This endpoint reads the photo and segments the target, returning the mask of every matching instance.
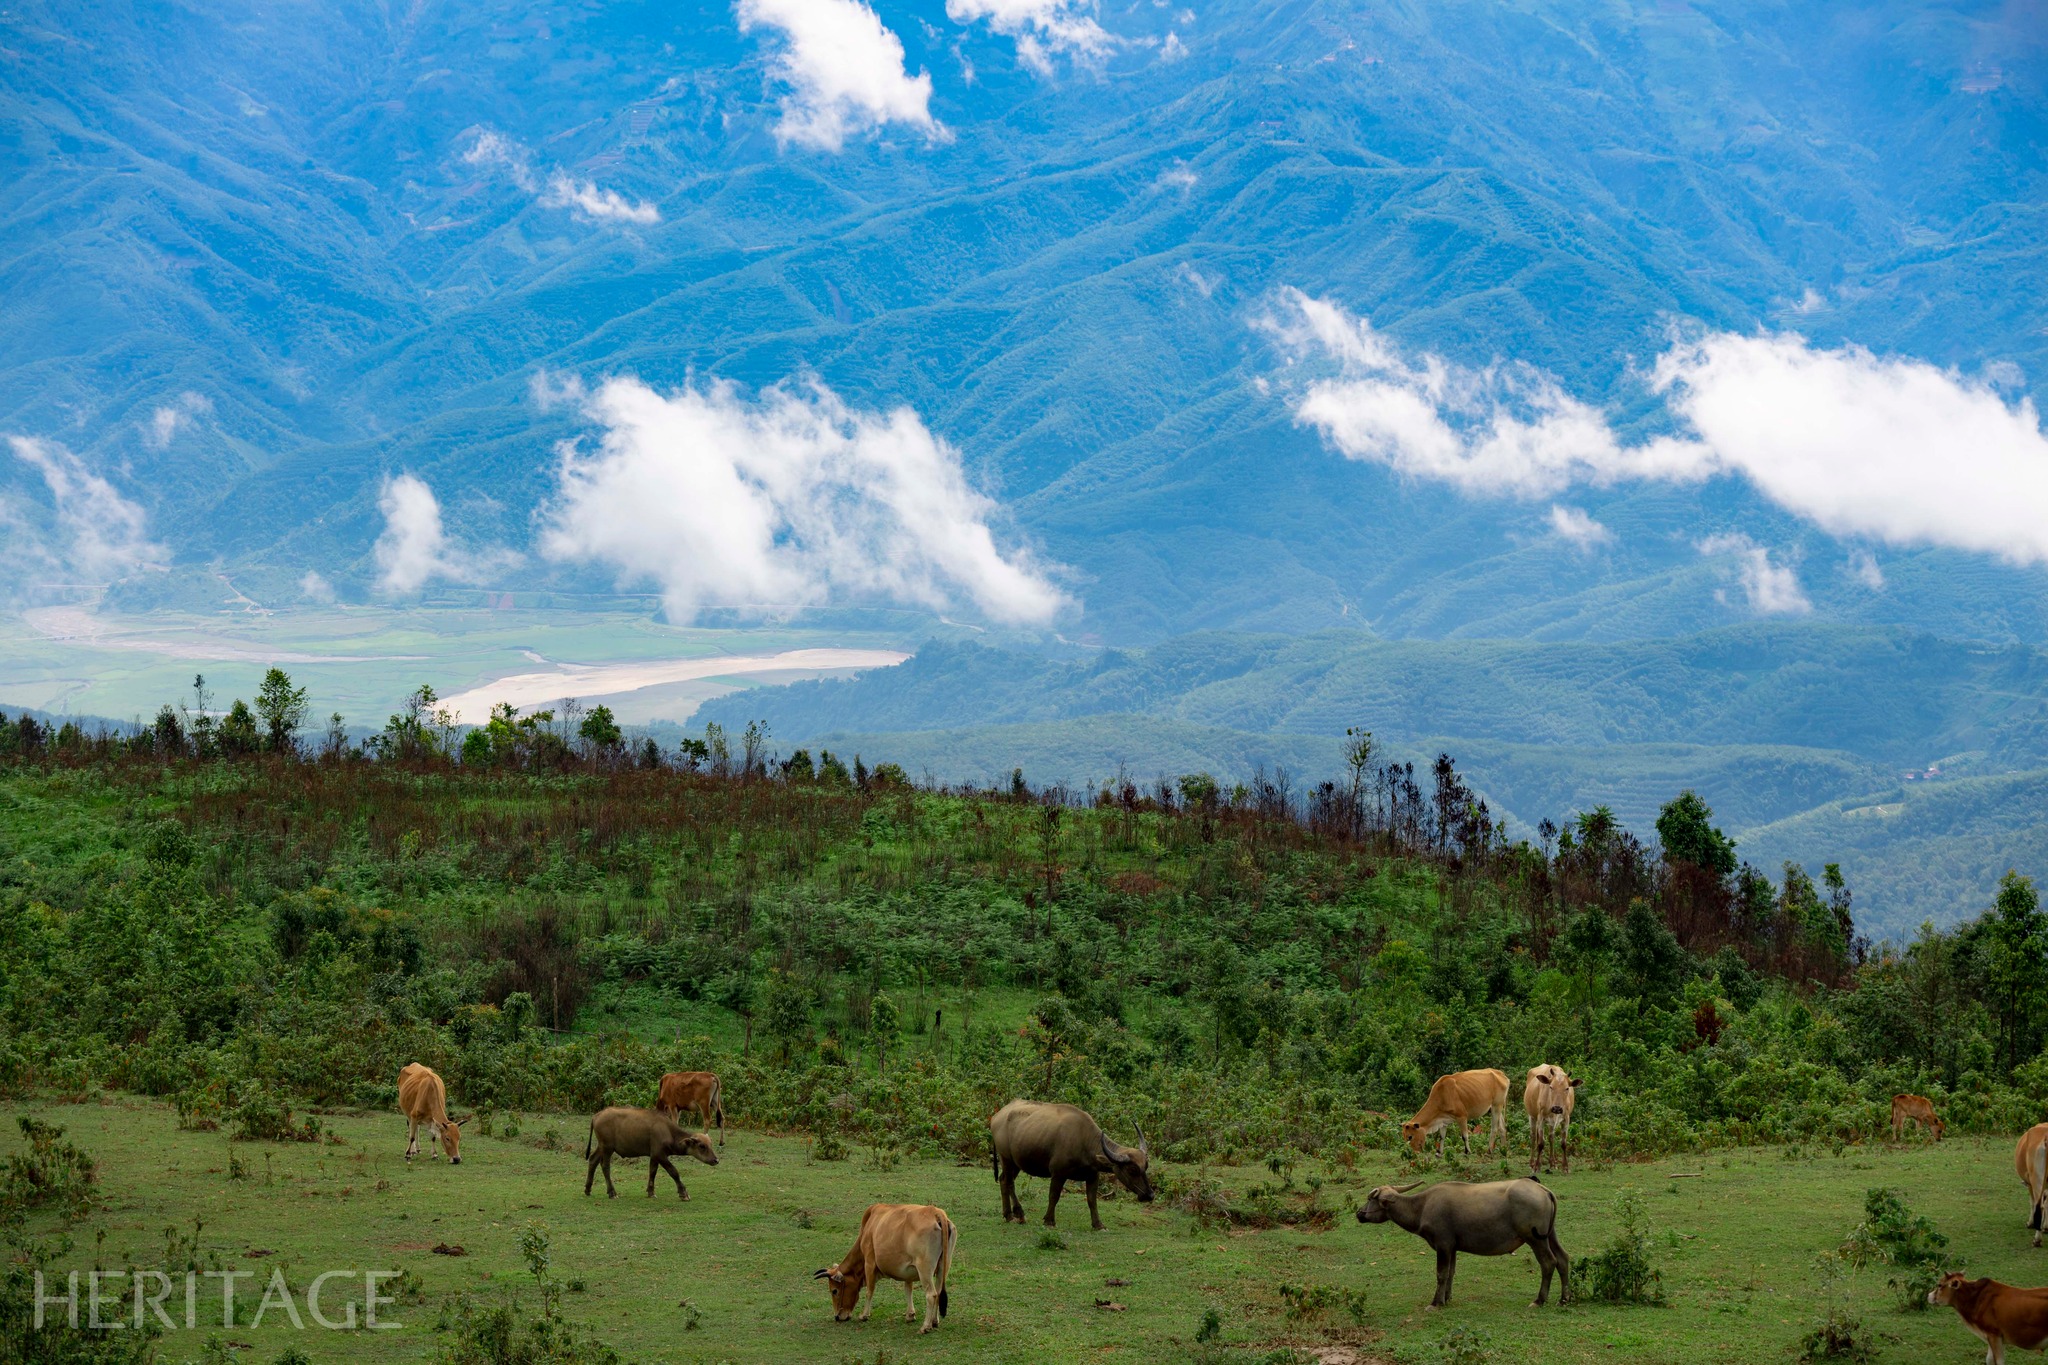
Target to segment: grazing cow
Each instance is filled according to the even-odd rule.
[[[1014,1099],[991,1117],[992,1169],[999,1184],[1005,1221],[1025,1222],[1024,1209],[1014,1187],[1020,1173],[1051,1180],[1044,1224],[1055,1227],[1055,1208],[1069,1179],[1083,1182],[1094,1231],[1103,1229],[1096,1202],[1100,1175],[1110,1173],[1142,1202],[1151,1202],[1154,1193],[1149,1179],[1149,1146],[1140,1128],[1140,1145],[1134,1150],[1109,1139],[1089,1113],[1072,1105]]]
[[[720,1162],[706,1134],[688,1132],[659,1110],[609,1106],[593,1117],[586,1143],[586,1196],[590,1195],[595,1174],[601,1162],[606,1179],[608,1197],[617,1197],[610,1168],[613,1155],[631,1158],[648,1157],[647,1196],[652,1197],[658,1172],[665,1170],[674,1180],[680,1200],[690,1198],[678,1172],[668,1159],[672,1156],[690,1156],[712,1167]]]
[[[1433,1085],[1423,1107],[1400,1127],[1413,1152],[1420,1154],[1428,1137],[1442,1132],[1440,1152],[1447,1151],[1448,1128],[1455,1123],[1463,1136],[1466,1155],[1470,1154],[1469,1122],[1492,1112],[1492,1128],[1486,1151],[1492,1152],[1496,1142],[1505,1145],[1507,1137],[1505,1111],[1509,1086],[1509,1076],[1495,1068],[1460,1072],[1440,1077]]]
[[[715,1117],[719,1135],[718,1146],[723,1147],[725,1117],[722,1110],[720,1080],[714,1072],[678,1072],[665,1074],[660,1083],[656,1108],[678,1119],[686,1112],[708,1129]]]
[[[1569,1173],[1569,1128],[1581,1080],[1569,1077],[1563,1068],[1550,1064],[1541,1064],[1529,1070],[1525,1084],[1524,1102],[1530,1128],[1532,1175],[1538,1170],[1539,1157],[1552,1166],[1561,1153],[1563,1172]]]
[[[1556,1201],[1554,1194],[1532,1177],[1478,1184],[1445,1181],[1413,1194],[1414,1186],[1376,1188],[1355,1215],[1361,1223],[1391,1222],[1419,1236],[1437,1253],[1437,1286],[1431,1309],[1448,1304],[1458,1252],[1491,1256],[1510,1254],[1525,1244],[1530,1245],[1543,1272],[1535,1306],[1546,1303],[1553,1271],[1560,1277],[1560,1303],[1569,1300],[1569,1260],[1554,1232]]]
[[[1965,1324],[1987,1344],[1986,1365],[2003,1365],[2007,1344],[2034,1351],[2048,1342],[2048,1288],[2019,1288],[1990,1279],[1968,1280],[1958,1272],[1945,1274],[1927,1296],[1929,1305],[1954,1307]]]
[[[2042,1242],[2044,1214],[2044,1201],[2048,1201],[2048,1123],[2036,1125],[2020,1137],[2015,1152],[2015,1170],[2028,1189],[2030,1197],[2030,1227],[2034,1233],[2032,1245],[2038,1248]]]
[[[1922,1096],[1910,1094],[1897,1094],[1892,1099],[1891,1126],[1894,1142],[1901,1141],[1906,1123],[1911,1121],[1917,1124],[1923,1132],[1931,1130],[1937,1142],[1944,1136],[1945,1125],[1935,1112],[1930,1101]]]
[[[446,1111],[446,1088],[436,1072],[419,1063],[410,1063],[399,1072],[398,1093],[399,1107],[409,1122],[409,1142],[404,1156],[409,1160],[419,1152],[419,1130],[426,1128],[430,1148],[437,1143],[452,1165],[461,1163],[459,1152],[459,1120],[450,1119]]]
[[[882,1277],[904,1282],[906,1290],[906,1322],[917,1320],[915,1287],[921,1285],[925,1292],[925,1312],[920,1334],[933,1330],[948,1311],[947,1283],[958,1231],[944,1210],[932,1205],[875,1204],[865,1210],[855,1245],[836,1267],[821,1268],[812,1278],[828,1280],[837,1322],[848,1320],[864,1286],[869,1297],[859,1319],[865,1323],[872,1312],[875,1291]]]

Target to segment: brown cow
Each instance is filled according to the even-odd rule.
[[[1965,1324],[1987,1344],[1986,1365],[2003,1365],[2007,1344],[2034,1351],[2048,1342],[2048,1288],[2019,1288],[1990,1279],[1968,1280],[1958,1272],[1944,1275],[1927,1297],[1929,1305],[1954,1307]]]
[[[719,1146],[723,1146],[725,1117],[722,1110],[720,1081],[715,1072],[677,1072],[664,1074],[660,1083],[656,1108],[678,1119],[687,1111],[707,1129],[716,1120]]]
[[[586,1142],[586,1197],[591,1193],[594,1176],[601,1164],[606,1178],[608,1197],[616,1197],[611,1170],[612,1157],[648,1158],[647,1196],[652,1198],[658,1173],[665,1170],[675,1183],[680,1200],[690,1198],[679,1173],[669,1160],[670,1156],[689,1156],[713,1167],[720,1161],[707,1136],[682,1129],[670,1116],[657,1110],[615,1106],[604,1109],[592,1118]]]
[[[1434,1084],[1422,1108],[1400,1127],[1413,1152],[1420,1154],[1428,1137],[1441,1132],[1440,1153],[1447,1151],[1447,1129],[1455,1123],[1463,1136],[1466,1155],[1470,1155],[1470,1137],[1467,1124],[1492,1112],[1492,1127],[1486,1151],[1493,1152],[1496,1141],[1504,1145],[1507,1139],[1505,1109],[1510,1082],[1507,1074],[1495,1068],[1460,1072],[1440,1077]]]
[[[1931,1129],[1937,1142],[1945,1134],[1945,1125],[1935,1112],[1930,1101],[1922,1096],[1911,1094],[1897,1094],[1892,1099],[1891,1125],[1894,1142],[1902,1141],[1905,1124],[1911,1120],[1924,1132]]]
[[[1546,1170],[1561,1154],[1563,1172],[1569,1173],[1569,1128],[1581,1080],[1569,1077],[1563,1068],[1550,1064],[1541,1064],[1529,1070],[1525,1084],[1524,1102],[1530,1128],[1532,1175],[1538,1171],[1539,1157],[1546,1162]]]
[[[419,1152],[419,1130],[423,1125],[426,1129],[430,1146],[437,1143],[452,1164],[460,1164],[459,1147],[459,1121],[451,1119],[446,1112],[446,1091],[443,1081],[434,1071],[419,1063],[410,1063],[399,1072],[398,1095],[399,1107],[409,1121],[409,1140],[405,1155],[407,1161]]]
[[[2032,1246],[2041,1246],[2044,1216],[2044,1200],[2048,1200],[2048,1123],[2036,1125],[2020,1137],[2015,1152],[2015,1170],[2028,1189],[2030,1197],[2030,1227],[2034,1233]]]
[[[864,1286],[869,1297],[859,1320],[866,1322],[872,1312],[875,1291],[881,1278],[890,1278],[906,1284],[906,1322],[917,1320],[915,1287],[921,1284],[925,1291],[925,1312],[920,1334],[933,1330],[948,1311],[947,1283],[958,1231],[942,1207],[927,1205],[877,1204],[865,1210],[855,1245],[836,1267],[821,1268],[812,1278],[828,1280],[837,1322],[848,1320]]]

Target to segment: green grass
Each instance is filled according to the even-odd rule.
[[[1574,1257],[1593,1254],[1614,1234],[1613,1199],[1626,1187],[1643,1195],[1670,1302],[1665,1308],[1533,1307],[1534,1260],[1462,1258],[1452,1306],[1428,1313],[1433,1258],[1417,1239],[1388,1226],[1360,1227],[1348,1212],[1365,1188],[1401,1173],[1394,1153],[1372,1154],[1355,1173],[1305,1165],[1294,1177],[1325,1176],[1322,1198],[1341,1214],[1329,1231],[1205,1229],[1166,1202],[1104,1201],[1105,1231],[1092,1233],[1077,1195],[1061,1205],[1066,1250],[1040,1249],[1041,1182],[1024,1182],[1031,1224],[1005,1227],[987,1167],[918,1160],[877,1170],[857,1148],[847,1162],[809,1163],[801,1140],[733,1131],[718,1169],[690,1166],[686,1205],[665,1185],[647,1200],[644,1163],[615,1167],[620,1197],[582,1196],[581,1115],[520,1115],[518,1138],[469,1136],[464,1165],[402,1161],[403,1123],[394,1115],[331,1116],[338,1145],[230,1144],[222,1134],[181,1132],[164,1106],[122,1098],[99,1104],[29,1106],[99,1158],[106,1207],[74,1228],[73,1265],[161,1264],[165,1228],[202,1222],[201,1247],[234,1268],[284,1267],[297,1288],[330,1267],[410,1269],[425,1283],[426,1303],[395,1313],[405,1328],[381,1334],[234,1330],[248,1361],[267,1362],[294,1342],[325,1362],[417,1361],[435,1351],[440,1306],[457,1293],[531,1292],[516,1240],[530,1221],[549,1228],[555,1277],[588,1285],[563,1297],[566,1310],[636,1361],[1153,1361],[1188,1358],[1204,1307],[1220,1309],[1226,1346],[1352,1342],[1367,1360],[1432,1361],[1445,1334],[1466,1326],[1490,1336],[1501,1360],[1680,1362],[1786,1360],[1822,1302],[1815,1257],[1841,1243],[1860,1216],[1866,1188],[1890,1184],[1952,1238],[1951,1253],[1973,1273],[2025,1284],[2048,1279],[2048,1254],[2029,1250],[2023,1197],[2002,1138],[1844,1152],[1753,1150],[1580,1170],[1550,1179],[1560,1198],[1559,1236]],[[836,1325],[811,1272],[848,1249],[862,1208],[873,1200],[941,1203],[961,1228],[949,1320],[927,1339],[903,1323],[900,1291],[884,1288],[871,1323]],[[1878,1270],[1849,1276],[1851,1310],[1891,1337],[1885,1359],[1921,1362],[1975,1362],[1983,1349],[1950,1312],[1899,1312]],[[1277,1287],[1311,1282],[1371,1293],[1363,1330],[1338,1309],[1324,1325],[1287,1322]],[[1208,1175],[1237,1190],[1272,1178],[1262,1166],[1224,1169],[1161,1168],[1173,1180]],[[197,1357],[204,1329],[170,1339],[166,1359]],[[701,1326],[685,1331],[683,1299],[702,1310]],[[462,1259],[431,1254],[437,1242],[462,1244]],[[250,1174],[229,1179],[231,1152]],[[536,1145],[550,1131],[563,1149]]]

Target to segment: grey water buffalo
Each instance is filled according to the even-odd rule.
[[[863,1322],[871,1315],[875,1291],[882,1278],[903,1282],[906,1290],[906,1321],[916,1320],[915,1286],[922,1284],[926,1295],[924,1321],[919,1334],[933,1330],[946,1315],[948,1306],[947,1284],[958,1231],[944,1210],[938,1206],[874,1204],[865,1211],[855,1245],[836,1267],[821,1268],[812,1277],[828,1280],[837,1322],[849,1319],[864,1287],[868,1293],[867,1305],[860,1315]]]
[[[1507,1255],[1529,1244],[1543,1272],[1535,1306],[1546,1303],[1554,1271],[1560,1278],[1560,1302],[1569,1299],[1569,1260],[1555,1234],[1556,1200],[1554,1194],[1533,1177],[1485,1183],[1443,1182],[1425,1189],[1384,1186],[1374,1189],[1355,1215],[1361,1223],[1391,1222],[1421,1238],[1437,1253],[1437,1287],[1430,1308],[1442,1307],[1449,1302],[1458,1252],[1489,1256]]]
[[[1097,1205],[1099,1177],[1111,1174],[1142,1203],[1154,1198],[1149,1175],[1149,1147],[1141,1129],[1137,1149],[1124,1147],[1108,1137],[1089,1113],[1073,1105],[1014,1099],[990,1118],[992,1167],[1000,1187],[1005,1221],[1025,1222],[1025,1211],[1014,1186],[1019,1173],[1049,1179],[1050,1188],[1044,1224],[1055,1227],[1055,1209],[1067,1182],[1076,1179],[1084,1184],[1093,1230],[1103,1228]]]
[[[647,1196],[652,1197],[658,1172],[665,1170],[675,1182],[679,1199],[688,1200],[687,1189],[669,1157],[688,1156],[714,1167],[720,1162],[706,1134],[685,1131],[669,1116],[657,1110],[610,1106],[593,1117],[586,1143],[586,1196],[590,1195],[596,1171],[602,1164],[609,1197],[616,1197],[611,1170],[612,1157],[648,1158]]]
[[[405,1154],[407,1161],[419,1152],[419,1131],[425,1127],[430,1148],[437,1143],[452,1165],[461,1164],[459,1120],[451,1119],[447,1113],[445,1085],[437,1073],[422,1064],[412,1062],[400,1070],[398,1085],[399,1106],[409,1123],[409,1141]]]

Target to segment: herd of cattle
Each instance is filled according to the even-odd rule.
[[[1534,1305],[1546,1304],[1553,1274],[1560,1280],[1560,1301],[1570,1297],[1570,1264],[1555,1232],[1557,1198],[1538,1178],[1542,1170],[1569,1170],[1571,1121],[1581,1081],[1547,1062],[1527,1071],[1522,1096],[1530,1134],[1530,1176],[1484,1183],[1445,1181],[1418,1192],[1415,1185],[1376,1187],[1355,1214],[1361,1223],[1391,1222],[1421,1238],[1437,1255],[1437,1285],[1431,1308],[1448,1304],[1458,1252],[1497,1257],[1530,1246],[1543,1275]],[[1016,1099],[990,1117],[991,1164],[1006,1222],[1026,1220],[1015,1182],[1020,1173],[1049,1181],[1044,1224],[1055,1227],[1056,1208],[1068,1182],[1083,1185],[1093,1228],[1103,1228],[1096,1202],[1102,1177],[1110,1176],[1143,1203],[1153,1200],[1149,1146],[1141,1129],[1135,1149],[1112,1140],[1091,1115],[1076,1106]],[[917,1320],[916,1290],[926,1293],[921,1333],[931,1331],[945,1315],[958,1229],[941,1207],[877,1203],[865,1210],[854,1247],[837,1264],[814,1272],[828,1284],[837,1321],[850,1319],[865,1289],[867,1321],[881,1279],[905,1285],[907,1322]],[[725,1124],[719,1078],[708,1071],[664,1075],[654,1108],[607,1107],[592,1118],[586,1143],[586,1197],[601,1166],[609,1196],[617,1197],[610,1170],[613,1156],[648,1159],[647,1196],[665,1170],[685,1201],[688,1191],[671,1158],[685,1156],[714,1167],[720,1160],[707,1132],[692,1132],[676,1121],[684,1115],[716,1129],[723,1148]],[[1987,1365],[2002,1365],[2007,1344],[2035,1350],[2048,1343],[2048,1288],[2030,1289],[1950,1273],[1929,1293],[1930,1304],[1951,1306],[1987,1345]],[[1486,1152],[1506,1144],[1510,1077],[1496,1068],[1440,1076],[1417,1114],[1400,1125],[1403,1138],[1417,1155],[1433,1135],[1444,1153],[1454,1125],[1469,1156],[1474,1123],[1490,1119]],[[419,1153],[421,1131],[454,1164],[460,1164],[460,1120],[448,1116],[444,1083],[433,1070],[414,1062],[399,1073],[399,1105],[408,1121],[407,1159]],[[2023,1134],[2015,1151],[2015,1170],[2029,1191],[2034,1246],[2040,1247],[2048,1208],[2048,1122]],[[1901,1141],[1909,1124],[1940,1141],[1946,1128],[1926,1097],[1901,1094],[1892,1099],[1891,1135]]]

